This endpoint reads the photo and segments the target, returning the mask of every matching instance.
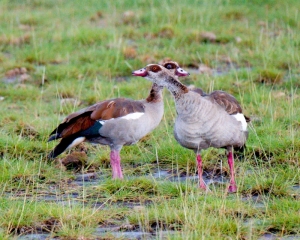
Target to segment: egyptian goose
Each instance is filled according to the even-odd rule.
[[[162,118],[164,110],[162,94],[163,87],[153,83],[149,96],[145,99],[136,101],[124,98],[118,98],[106,100],[100,102],[71,114],[55,129],[51,133],[48,141],[55,140],[61,138],[60,143],[49,153],[48,158],[53,159],[66,150],[71,148],[85,141],[98,144],[109,145],[111,150],[110,155],[110,161],[112,169],[112,177],[122,179],[123,177],[120,161],[120,151],[124,145],[130,145],[134,144],[158,126]],[[181,72],[181,76],[189,74],[183,70],[177,69]],[[171,71],[176,74],[176,69]],[[139,71],[135,74],[139,77]]]
[[[206,97],[210,99],[223,108],[228,114],[233,115],[238,114],[242,114],[242,109],[238,101],[230,94],[220,90],[216,90],[208,94],[204,92],[201,88],[199,88],[192,86],[188,86],[188,89],[197,93],[204,97]],[[169,61],[164,63],[163,62],[163,66],[173,73],[176,73],[177,76],[180,76],[180,71],[182,71],[185,75],[186,71],[181,68],[180,67],[178,63],[174,61]],[[243,152],[245,144],[243,147],[235,147],[234,150],[239,152]],[[244,115],[246,122],[250,122],[250,118]],[[180,69],[176,72],[174,72],[174,69],[178,69],[176,68]]]
[[[214,97],[214,94],[204,96],[194,91],[190,90],[187,86],[176,80],[176,77],[163,66],[156,64],[150,64],[138,71],[144,73],[139,75],[162,87],[166,87],[174,97],[177,114],[174,127],[174,134],[175,138],[183,147],[194,150],[197,156],[198,171],[199,179],[199,187],[206,190],[206,186],[202,176],[202,160],[199,152],[210,147],[221,148],[226,148],[228,152],[228,162],[230,170],[230,183],[228,189],[229,192],[236,192],[237,188],[234,175],[234,167],[233,148],[238,147],[242,148],[246,141],[248,135],[246,118],[241,112],[241,107],[237,108],[232,114],[225,110],[235,106],[230,102],[238,102],[232,100],[233,96],[227,94],[223,95],[224,99],[219,101],[224,105],[218,103]]]

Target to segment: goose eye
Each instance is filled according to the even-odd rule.
[[[175,65],[171,63],[168,63],[164,65],[166,69],[167,68],[169,70],[174,69],[177,67]]]
[[[169,69],[173,69],[172,65],[171,64],[167,64],[166,68]]]
[[[157,72],[161,69],[157,66],[152,66],[151,69],[152,72]]]

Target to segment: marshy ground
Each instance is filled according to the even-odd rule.
[[[300,239],[300,19],[300,2],[296,0],[281,1],[275,0],[246,2],[238,0],[226,1],[212,0],[134,1],[128,0],[78,1],[5,0],[0,2],[0,223],[0,239]],[[67,114],[101,100],[120,96],[135,99],[141,99],[147,96],[151,84],[141,78],[131,77],[131,71],[142,67],[149,63],[159,62],[166,58],[173,59],[192,74],[182,82],[203,88],[207,92],[218,89],[224,90],[234,95],[242,105],[245,114],[252,118],[245,156],[236,161],[236,178],[239,191],[235,194],[227,194],[228,167],[224,150],[209,149],[203,152],[205,179],[210,188],[210,192],[200,192],[197,186],[195,154],[179,145],[173,138],[173,122],[175,114],[173,99],[168,92],[164,92],[165,114],[160,126],[134,146],[124,147],[121,154],[125,179],[121,181],[111,180],[108,147],[84,144],[62,155],[54,162],[47,161],[46,156],[56,143],[47,143],[48,135]]]

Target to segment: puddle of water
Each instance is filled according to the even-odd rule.
[[[260,240],[300,240],[300,236],[299,235],[295,235],[279,237],[274,234],[270,233],[265,233],[267,234],[264,234],[257,239]]]
[[[112,232],[108,234],[106,233],[101,236],[104,236],[111,235],[116,238],[123,238],[133,240],[139,239],[148,240],[153,239],[153,237],[150,233],[140,232]]]
[[[188,182],[186,181],[194,182],[198,182],[199,177],[197,176],[199,175],[193,175],[191,176],[173,176],[169,179],[173,182]],[[205,177],[203,178],[206,183],[207,183],[208,179],[206,179]]]
[[[110,226],[106,227],[98,227],[96,230],[97,235],[99,232],[99,234],[107,232],[115,232],[120,230],[120,227],[118,226]]]
[[[99,173],[95,172],[91,172],[93,173],[79,174],[77,174],[75,178],[75,181],[84,181],[93,182],[97,180],[98,181],[100,177]]]
[[[72,183],[76,184],[78,186],[82,187],[86,187],[95,185],[100,184],[100,181],[98,180],[88,181],[84,181],[80,180],[82,181],[73,181]]]
[[[263,236],[258,237],[258,240],[274,240],[278,239],[276,235],[270,233],[266,233],[266,234],[261,235]]]
[[[60,195],[43,195],[38,197],[39,200],[48,201],[60,201],[64,200],[77,198],[79,195],[79,194],[75,192],[75,193],[64,194]]]
[[[139,239],[143,239],[148,240],[153,239],[153,235],[149,233],[141,231],[120,231],[120,227],[118,226],[114,226],[110,227],[101,227],[97,228],[94,234],[98,237],[106,237],[112,236],[115,238],[123,238],[133,240]]]
[[[198,175],[188,175],[180,176],[180,174],[169,173],[171,172],[169,171],[164,170],[161,170],[154,172],[152,175],[154,178],[164,180],[169,180],[173,182],[188,182],[197,183],[199,179]],[[216,184],[220,184],[220,185],[228,183],[227,182],[223,176],[213,176],[211,177],[204,173],[203,175],[203,179],[204,181],[207,185]]]
[[[105,180],[107,178],[103,177],[100,177],[100,173],[94,172],[95,173],[78,174],[76,174],[75,179],[73,182],[75,184],[79,186],[88,186],[100,184],[100,182]]]
[[[51,236],[50,234],[40,233],[41,234],[37,233],[31,233],[33,234],[29,234],[21,236],[16,238],[18,240],[55,240],[55,238],[51,238],[50,236]]]
[[[64,204],[64,202],[70,204],[70,200],[71,201],[75,202],[79,195],[78,193],[60,194],[62,195],[56,194],[40,194],[36,196],[36,195],[25,194],[23,195],[17,195],[13,193],[5,193],[5,196],[10,199],[17,199],[22,198],[22,199],[26,198],[28,200],[34,200],[41,201],[50,202],[50,201]]]
[[[143,209],[147,206],[149,206],[153,204],[153,202],[149,200],[147,201],[140,202],[128,201],[123,201],[120,200],[120,201],[109,202],[105,201],[103,202],[99,201],[93,202],[90,206],[94,208],[102,208],[102,209],[111,207],[111,205],[118,207],[124,207],[136,210],[137,211],[139,211],[139,209]]]
[[[152,234],[147,232],[139,231],[120,231],[120,227],[118,226],[114,226],[110,227],[101,227],[97,228],[94,234],[97,237],[111,237],[124,239],[133,240],[138,240],[143,239],[141,240],[167,239],[168,239],[179,232],[173,231],[160,231]],[[41,233],[33,233],[31,234],[23,235],[16,238],[18,240],[54,240],[58,238],[51,238],[51,234]]]
[[[175,235],[179,232],[173,231],[160,231],[154,234],[149,233],[140,231],[120,231],[120,227],[116,226],[114,227],[100,227],[96,229],[95,236],[100,237],[110,237],[126,239],[131,240],[138,240],[142,239],[145,240],[164,239],[168,239],[174,235]],[[51,234],[41,233],[33,233],[31,234],[23,235],[16,238],[18,240],[54,240],[58,238],[51,238]],[[266,233],[261,236],[258,237],[258,240],[300,240],[300,236],[294,235],[296,236],[287,236],[279,237],[274,234],[270,233]]]
[[[243,224],[245,227],[249,227],[252,228],[254,226],[260,225],[262,224],[262,220],[253,218],[247,218],[249,219],[245,219],[243,222]]]
[[[135,231],[125,231],[119,230],[122,228],[118,226],[112,226],[110,227],[100,227],[96,229],[95,235],[99,237],[114,236],[112,237],[118,238],[122,238],[135,240],[140,239],[146,240],[163,239],[168,239],[174,235],[178,233],[179,232],[173,231],[158,231],[153,233],[145,232],[144,232],[139,229]]]
[[[247,202],[251,202],[253,206],[254,207],[258,209],[265,209],[265,203],[262,197],[263,196],[257,195],[258,196],[254,196],[250,195],[252,196],[242,197],[241,199],[242,201]]]
[[[278,239],[283,240],[300,240],[300,236],[298,235],[294,235],[296,236],[287,236],[281,237]]]
[[[154,239],[161,239],[159,240],[164,239],[169,239],[173,237],[171,236],[173,236],[179,233],[180,232],[175,231],[171,231],[172,230],[168,231],[159,231],[155,234],[156,238]]]
[[[60,195],[39,195],[37,198],[38,201],[53,202],[60,203],[58,204],[64,205],[68,205],[77,203],[77,201],[76,199],[78,198],[79,194],[75,192],[75,193],[64,194]]]
[[[160,170],[152,174],[153,177],[159,179],[166,179],[170,177],[172,175],[168,172],[170,171],[162,170]]]

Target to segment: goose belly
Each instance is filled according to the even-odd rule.
[[[216,147],[216,148],[228,146],[242,146],[246,141],[245,134],[240,123],[238,122],[229,115],[224,115],[224,118],[213,118],[208,121],[204,121],[203,119],[198,119],[194,121],[186,121],[178,117],[175,122],[174,130],[174,134],[177,141],[184,147],[196,150],[205,149],[211,147]]]

